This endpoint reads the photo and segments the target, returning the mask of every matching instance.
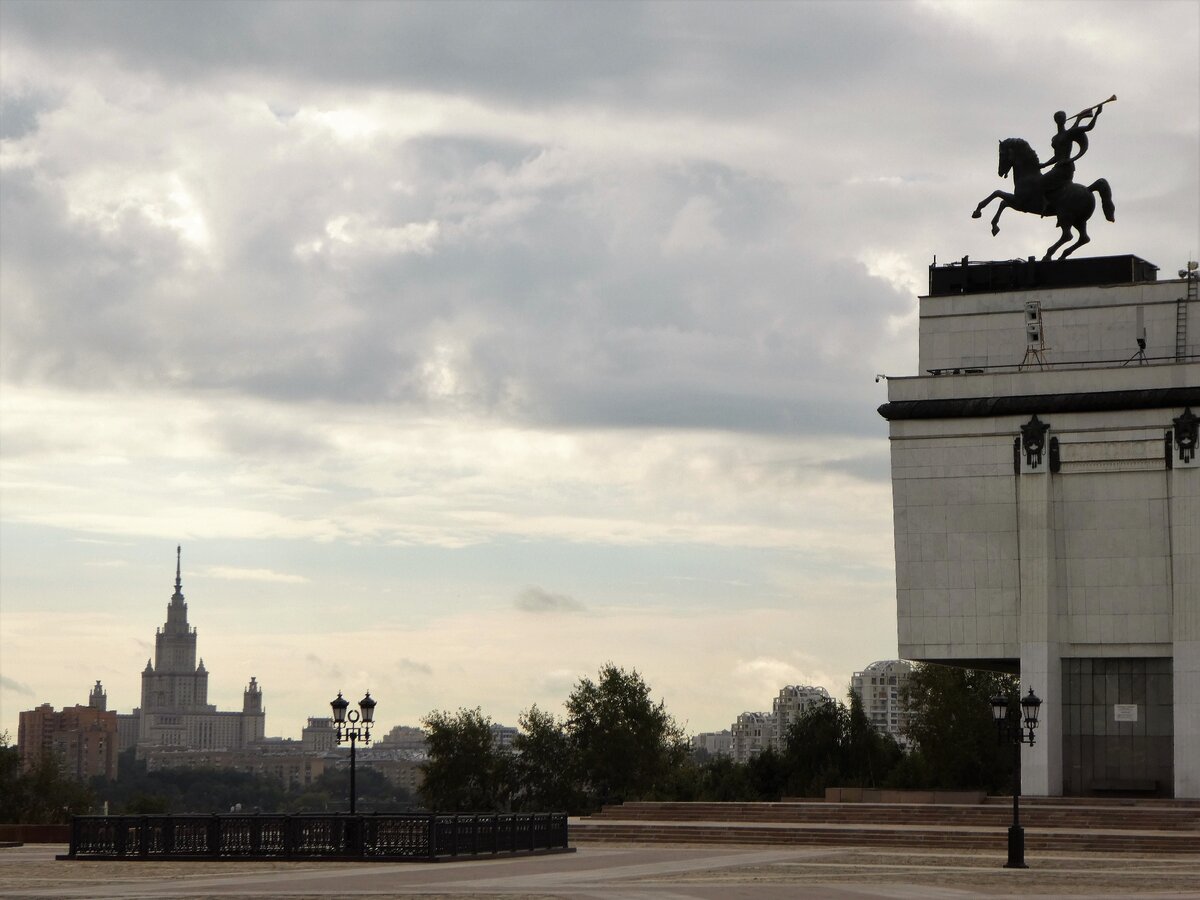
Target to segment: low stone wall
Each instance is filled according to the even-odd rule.
[[[863,788],[826,788],[825,801],[837,803],[905,803],[959,805],[976,805],[984,803],[986,795],[984,791],[905,790],[867,789]]]
[[[70,838],[70,825],[0,824],[0,843],[68,843]]]

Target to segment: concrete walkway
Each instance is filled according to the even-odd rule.
[[[1200,846],[1195,856],[1105,856],[1093,854],[1028,856],[1029,870],[1003,870],[1004,849],[989,854],[876,851],[864,848],[781,848],[581,845],[575,854],[480,861],[405,864],[371,863],[196,862],[192,863],[55,861],[54,854],[66,852],[62,845],[36,845],[0,850],[0,897],[45,898],[266,898],[388,897],[439,900],[489,898],[640,900],[847,900],[854,898],[1103,897],[1200,898]]]

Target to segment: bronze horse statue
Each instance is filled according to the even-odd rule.
[[[1108,182],[1102,177],[1086,187],[1072,181],[1044,190],[1051,182],[1042,183],[1049,175],[1043,176],[1036,152],[1021,138],[1009,138],[1000,142],[998,173],[1003,179],[1012,170],[1014,189],[1012,193],[997,190],[980,202],[972,214],[972,218],[980,218],[982,209],[995,199],[1000,199],[1001,203],[991,223],[993,236],[999,232],[998,220],[1006,207],[1043,216],[1055,215],[1062,233],[1060,239],[1048,248],[1042,260],[1050,260],[1057,249],[1070,240],[1072,228],[1078,233],[1078,239],[1060,255],[1064,259],[1081,246],[1090,242],[1085,225],[1095,210],[1095,193],[1100,196],[1105,216],[1109,222],[1115,221],[1115,210]]]

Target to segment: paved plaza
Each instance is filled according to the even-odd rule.
[[[1196,855],[1155,856],[1078,854],[1047,854],[1028,857],[1030,870],[1003,870],[1004,847],[993,853],[921,853],[908,850],[878,851],[865,848],[795,848],[666,846],[581,844],[577,853],[533,857],[440,863],[126,862],[58,861],[53,857],[67,848],[57,844],[0,849],[0,898],[275,898],[388,897],[433,900],[493,898],[633,900],[848,900],[852,898],[1119,897],[1200,898],[1200,845]]]

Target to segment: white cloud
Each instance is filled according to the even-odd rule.
[[[715,222],[716,209],[712,200],[706,197],[693,197],[688,199],[671,222],[669,230],[661,243],[665,254],[682,254],[719,251],[725,246],[725,242]]]
[[[197,573],[203,577],[221,580],[261,582],[267,582],[283,584],[303,584],[310,580],[298,575],[277,572],[269,569],[226,566],[208,566]]]

